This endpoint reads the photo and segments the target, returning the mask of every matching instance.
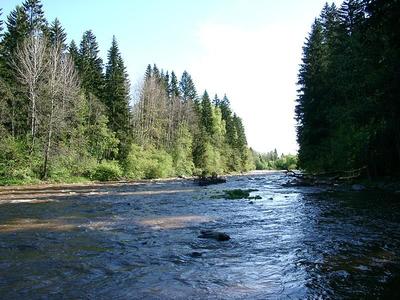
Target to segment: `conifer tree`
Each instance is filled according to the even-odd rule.
[[[212,105],[208,94],[206,90],[205,90],[202,97],[201,104],[201,124],[202,126],[210,137],[214,134],[215,130],[213,122],[213,114]]]
[[[76,68],[78,68],[79,64],[79,51],[77,46],[74,40],[72,40],[68,48],[68,52],[74,63]]]
[[[102,60],[98,55],[99,51],[97,42],[95,36],[91,30],[84,32],[80,45],[79,54],[80,59],[79,60],[78,69],[81,77],[82,85],[87,95],[91,93],[97,97],[98,99],[102,99],[104,86],[103,64]]]
[[[6,31],[4,34],[0,49],[1,53],[0,58],[3,62],[3,68],[0,69],[0,77],[2,77],[4,84],[4,91],[8,90],[8,109],[10,117],[9,128],[13,135],[26,133],[28,129],[28,107],[22,91],[17,81],[17,75],[14,69],[9,67],[9,63],[15,58],[15,52],[17,51],[18,45],[22,44],[25,39],[29,34],[28,17],[22,6],[18,6],[7,16],[6,27]]]
[[[161,80],[161,74],[156,64],[153,64],[152,73],[151,73],[153,78],[157,81],[160,82]]]
[[[321,118],[322,117],[319,99],[323,92],[322,85],[323,75],[324,58],[322,25],[319,20],[315,20],[310,33],[303,48],[303,62],[300,67],[298,83],[300,86],[296,109],[296,118],[298,123],[297,132],[297,138],[300,146],[299,153],[300,162],[305,164],[301,167],[310,168],[314,168],[306,164],[317,161],[317,156],[320,151],[318,143],[325,127]],[[307,128],[317,128],[312,132]]]
[[[169,93],[169,86],[170,76],[168,71],[167,70],[164,76],[163,74],[163,84],[167,93],[168,95]]]
[[[179,98],[180,97],[180,93],[178,84],[178,80],[173,70],[171,73],[170,80],[168,88],[168,91],[169,97],[175,97]]]
[[[219,106],[221,101],[216,93],[213,100],[213,105],[215,106]]]
[[[192,79],[190,75],[187,71],[184,71],[182,75],[181,79],[179,83],[179,88],[183,103],[184,102],[195,101],[197,97],[197,94],[195,86]]]
[[[230,146],[234,145],[236,137],[236,131],[233,122],[232,115],[232,111],[230,107],[230,102],[226,94],[225,94],[223,98],[220,102],[218,106],[219,107],[221,111],[222,119],[224,120],[226,129],[226,141]]]
[[[148,65],[145,72],[144,80],[147,81],[152,77],[152,68],[150,64],[148,64]]]
[[[28,25],[28,29],[29,33],[41,34],[46,33],[47,29],[47,22],[44,16],[44,13],[41,2],[40,0],[26,0],[23,4],[23,8],[27,16]]]
[[[2,45],[3,43],[2,52],[4,57],[11,58],[12,54],[14,53],[16,49],[18,44],[20,44],[29,33],[28,17],[25,11],[21,6],[17,6],[7,17],[7,20],[6,24],[7,30],[3,38]]]
[[[60,21],[56,18],[51,24],[49,28],[49,36],[51,44],[54,45],[60,44],[63,52],[67,47],[66,44],[66,38],[67,36],[64,29],[61,25]]]
[[[120,158],[126,157],[128,146],[127,144],[130,139],[129,106],[129,83],[128,78],[121,54],[120,54],[117,42],[115,36],[113,38],[111,47],[108,53],[108,62],[106,66],[105,83],[105,90],[104,94],[105,98],[105,103],[107,107],[110,127],[116,134],[117,138],[121,141],[120,148]]]

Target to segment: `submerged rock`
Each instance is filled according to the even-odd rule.
[[[210,176],[212,177],[202,177],[198,179],[194,180],[199,184],[197,185],[203,186],[226,183],[226,178],[222,177]]]
[[[202,253],[200,252],[195,251],[191,253],[190,256],[193,257],[201,257],[202,255]]]
[[[201,230],[201,234],[197,237],[199,238],[203,238],[214,239],[218,241],[225,241],[230,240],[230,236],[228,234],[221,232],[209,230]]]

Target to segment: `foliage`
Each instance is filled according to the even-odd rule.
[[[241,118],[233,113],[226,94],[221,101],[216,94],[212,103],[206,91],[199,100],[193,78],[185,70],[179,80],[174,71],[165,71],[154,64],[147,67],[142,84],[135,93],[132,106],[130,84],[124,62],[115,36],[112,40],[105,65],[99,54],[99,46],[94,32],[90,30],[85,31],[79,44],[73,41],[67,46],[67,34],[57,18],[50,23],[46,20],[41,0],[26,0],[12,11],[5,22],[0,21],[0,140],[0,184],[35,182],[41,180],[64,182],[88,180],[117,180],[124,176],[131,179],[176,176],[189,176],[195,173],[208,174],[247,170],[253,167]]]
[[[104,181],[117,180],[121,179],[123,173],[117,161],[104,161],[97,165],[91,178],[92,179],[100,181]]]
[[[298,122],[297,135],[299,146],[299,166],[304,169],[319,172],[357,169],[366,166],[369,176],[400,175],[400,107],[399,103],[400,91],[399,87],[400,45],[398,37],[400,33],[400,2],[393,0],[384,1],[380,0],[365,1],[359,0],[345,1],[338,9],[334,4],[323,7],[320,17],[316,19],[303,48],[303,57],[298,77],[299,91],[296,109],[296,117]]]
[[[145,148],[139,145],[133,144],[128,154],[127,158],[125,162],[125,177],[132,179],[141,179],[164,178],[170,176],[174,174],[172,157],[164,150],[158,150],[153,147]]]
[[[276,150],[265,153],[259,153],[251,149],[251,155],[253,158],[254,165],[256,170],[292,170],[297,168],[297,164],[298,160],[296,155],[289,154],[285,155],[278,156],[277,150]]]

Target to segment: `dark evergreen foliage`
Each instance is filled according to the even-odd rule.
[[[168,93],[170,97],[180,97],[180,93],[178,84],[178,80],[174,72],[172,70],[171,74],[168,89]]]
[[[131,134],[130,132],[129,107],[129,84],[128,77],[118,46],[115,36],[113,38],[111,47],[108,53],[108,62],[106,66],[105,81],[105,87],[104,94],[106,107],[107,107],[110,129],[115,132],[117,137],[120,141],[120,150],[119,152],[121,160],[125,158],[129,148],[127,144],[129,143]]]
[[[398,100],[400,96],[400,55],[399,30],[400,2],[396,0],[380,1],[349,0],[344,2],[339,9],[333,5],[325,5],[319,18],[315,21],[303,49],[303,60],[299,73],[299,95],[297,100],[296,117],[298,122],[299,162],[301,167],[311,171],[330,171],[355,169],[366,166],[369,175],[374,176],[400,174],[400,106]]]
[[[91,93],[99,99],[103,99],[104,80],[103,67],[103,63],[102,59],[98,56],[99,51],[97,42],[95,36],[91,30],[84,32],[80,45],[78,65],[78,69],[81,77],[82,85],[86,93]]]
[[[64,29],[61,25],[60,21],[56,18],[51,24],[49,28],[49,35],[50,41],[53,45],[60,44],[62,48],[63,52],[67,47],[66,42],[66,38],[67,36]]]
[[[204,91],[201,102],[201,123],[203,127],[209,136],[211,136],[214,134],[215,128],[214,129],[213,114],[212,105],[208,94],[207,91]]]
[[[181,79],[179,83],[179,88],[180,92],[183,102],[194,101],[197,99],[197,94],[195,86],[190,74],[186,71],[184,71],[182,75]]]
[[[22,6],[27,16],[28,25],[28,29],[29,33],[42,34],[47,32],[47,22],[44,16],[44,13],[41,2],[40,0],[26,0],[23,4]]]

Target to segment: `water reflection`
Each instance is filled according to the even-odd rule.
[[[280,185],[286,180],[282,173],[233,177],[225,184],[202,189],[187,181],[176,181],[133,184],[125,183],[79,187],[48,187],[0,191],[0,299],[39,298],[153,299],[224,298],[250,299],[303,298],[351,298],[386,297],[396,295],[400,272],[399,247],[400,201],[395,196],[378,193],[332,193],[314,188],[284,188]],[[255,201],[214,199],[213,195],[230,188],[249,188],[259,190],[253,195],[260,195],[264,199]],[[196,238],[202,228],[227,232],[233,238],[225,242]]]

